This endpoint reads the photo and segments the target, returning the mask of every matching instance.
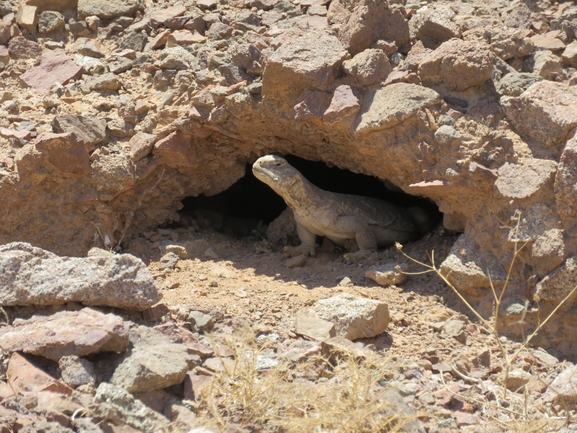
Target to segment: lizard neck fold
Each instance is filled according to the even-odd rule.
[[[323,195],[325,192],[311,183],[299,173],[296,173],[294,182],[287,188],[282,191],[277,191],[284,199],[288,206],[294,210],[297,209],[309,209],[307,210],[318,208],[320,203],[324,201]]]

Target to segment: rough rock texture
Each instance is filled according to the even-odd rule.
[[[393,188],[432,200],[443,214],[443,227],[463,233],[465,248],[482,262],[465,258],[455,249],[442,266],[468,294],[489,295],[486,266],[507,270],[515,242],[530,242],[517,257],[510,279],[510,296],[533,299],[537,285],[576,254],[572,134],[577,125],[574,64],[575,6],[568,3],[522,2],[509,5],[485,1],[420,4],[377,0],[292,3],[264,0],[231,5],[212,1],[164,5],[134,1],[30,0],[25,4],[36,8],[41,38],[29,33],[30,17],[16,23],[17,4],[4,1],[0,26],[0,75],[0,199],[7,212],[0,213],[0,243],[23,241],[62,255],[84,256],[91,247],[122,248],[135,236],[163,224],[180,223],[183,198],[201,195],[211,196],[226,190],[245,174],[246,166],[265,154],[293,155],[377,177]],[[55,55],[58,49],[73,53],[76,65],[82,65],[86,73],[68,81],[49,85],[46,93],[21,81],[37,68],[41,55]],[[69,128],[61,122],[67,115],[81,121]]]
[[[398,47],[405,47],[409,41],[409,29],[408,24],[401,8],[397,8],[390,6],[386,0],[362,0],[348,19],[341,27],[338,34],[340,40],[346,48],[353,56],[368,48],[376,41],[381,39],[394,41]]]
[[[50,316],[34,316],[28,320],[16,319],[12,325],[1,329],[0,342],[0,347],[5,350],[22,352],[36,355],[40,355],[57,362],[62,357],[72,355],[83,356],[101,351],[122,352],[128,347],[128,331],[120,317],[110,314],[105,314],[86,308],[79,311],[60,312]]]
[[[388,308],[386,304],[353,295],[343,294],[334,297],[318,301],[314,306],[312,310],[316,316],[326,321],[334,323],[336,335],[345,337],[350,340],[354,340],[360,338],[370,338],[382,334],[386,329],[390,320]]]
[[[577,91],[573,87],[558,83],[544,80],[534,84],[518,97],[502,98],[501,104],[508,118],[514,127],[518,129],[520,133],[524,134],[548,146],[554,146],[562,143],[571,129],[577,126]]]
[[[0,305],[58,305],[70,302],[80,302],[86,305],[99,306],[109,306],[128,309],[143,310],[154,304],[161,298],[149,271],[141,260],[129,255],[116,255],[108,257],[62,258],[50,252],[22,243],[12,243],[0,247],[0,266],[3,270],[0,280]]]
[[[123,420],[127,425],[143,432],[150,433],[168,428],[169,420],[157,412],[149,408],[127,391],[110,383],[102,382],[99,386],[94,397],[95,401],[106,403],[116,410]]]
[[[63,84],[82,75],[82,67],[78,66],[61,50],[55,50],[47,53],[43,54],[39,65],[34,68],[30,69],[20,76],[22,80],[31,87],[47,92],[54,83]]]
[[[430,86],[442,84],[449,90],[463,91],[471,87],[482,85],[490,78],[493,71],[494,54],[485,43],[467,42],[457,39],[451,39],[423,58],[419,66],[419,75],[424,84]]]

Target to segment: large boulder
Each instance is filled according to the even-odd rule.
[[[339,73],[343,63],[349,56],[343,46],[336,37],[323,32],[309,32],[293,39],[289,39],[278,48],[268,59],[263,75],[263,95],[268,100],[275,100],[291,99],[308,89],[327,90]]]
[[[577,126],[577,90],[572,86],[544,80],[534,84],[518,97],[501,97],[501,104],[510,122],[521,134],[533,139],[547,146],[555,146],[561,143],[567,138],[569,131]]]
[[[105,314],[89,308],[85,308],[79,311],[62,311],[49,316],[35,316],[27,320],[16,319],[11,326],[0,328],[0,347],[4,350],[21,352],[41,356],[56,361],[63,357],[72,355],[84,356],[102,351],[122,352],[128,347],[128,328],[120,317],[110,314]]]
[[[365,96],[365,101],[357,118],[356,131],[362,133],[391,128],[416,114],[420,110],[439,103],[441,99],[440,95],[434,90],[414,84],[400,83],[395,83],[371,92]]]
[[[464,91],[471,87],[477,87],[482,85],[492,76],[494,55],[486,44],[477,42],[467,42],[456,38],[443,43],[435,50],[424,57],[419,65],[418,74],[425,86],[442,85],[449,90]]]
[[[368,48],[376,41],[382,39],[395,42],[399,48],[403,49],[408,47],[410,37],[408,23],[404,15],[404,9],[389,5],[388,0],[361,0],[361,1],[348,19],[340,28],[338,33],[338,37],[346,48],[353,56]]]
[[[62,257],[25,243],[12,243],[0,247],[0,268],[4,269],[0,277],[0,306],[60,305],[70,302],[78,302],[92,306],[107,306],[132,310],[145,310],[158,301],[161,296],[150,272],[141,260],[129,254],[87,257],[83,258],[71,257]]]

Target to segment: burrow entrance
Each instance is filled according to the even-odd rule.
[[[251,166],[247,164],[246,174],[228,189],[218,194],[208,197],[203,195],[184,198],[181,212],[181,220],[184,224],[191,219],[201,220],[210,225],[216,230],[237,237],[249,236],[256,230],[261,230],[279,216],[286,207],[284,200],[274,192],[271,188],[254,177]],[[427,199],[414,196],[387,188],[384,182],[375,177],[355,173],[335,167],[330,167],[322,162],[314,162],[290,155],[285,158],[311,182],[322,189],[339,193],[351,194],[378,198],[405,208],[416,206],[424,208],[437,225],[441,221],[442,215],[435,203]]]

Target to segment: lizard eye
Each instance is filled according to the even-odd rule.
[[[282,165],[282,163],[281,162],[277,162],[276,161],[275,166],[277,166],[277,167]]]

